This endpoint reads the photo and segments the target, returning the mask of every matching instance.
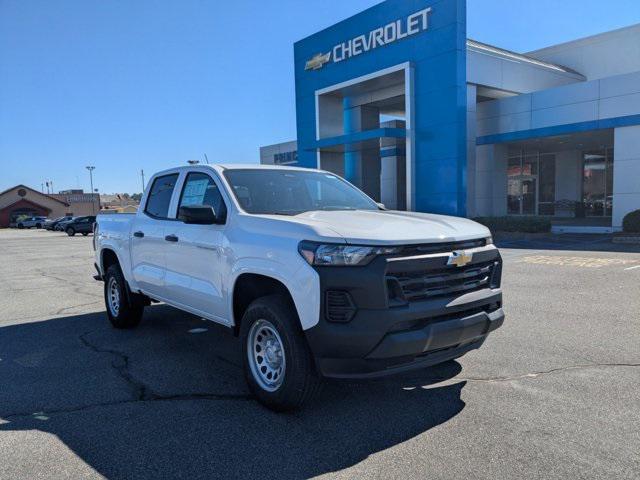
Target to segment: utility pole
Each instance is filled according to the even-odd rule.
[[[91,198],[92,204],[92,211],[94,215],[95,213],[95,208],[94,191],[93,184],[92,173],[95,168],[95,166],[86,166],[86,169],[89,171],[90,175]]]
[[[144,193],[145,188],[145,184],[144,171],[145,170],[141,169],[142,188],[142,193]]]
[[[44,193],[44,182],[41,182],[41,193]]]

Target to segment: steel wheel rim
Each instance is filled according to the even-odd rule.
[[[284,380],[286,368],[286,361],[283,343],[277,330],[271,322],[263,319],[259,319],[251,327],[247,340],[247,353],[252,375],[261,388],[267,391],[272,392],[276,391],[282,384]]]
[[[108,284],[107,293],[107,302],[111,313],[114,317],[118,317],[120,302],[120,291],[117,282],[115,278],[111,277]]]

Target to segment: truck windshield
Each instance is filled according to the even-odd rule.
[[[378,205],[363,193],[337,176],[330,173],[311,171],[264,169],[233,169],[224,171],[224,175],[230,185],[239,204],[247,213],[256,214],[296,215],[307,211],[328,210],[379,210]]]

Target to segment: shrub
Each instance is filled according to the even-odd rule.
[[[482,217],[474,218],[474,220],[486,226],[492,232],[515,232],[534,233],[549,232],[551,229],[551,223],[550,219],[546,217],[528,216],[506,216],[502,217]]]
[[[633,211],[626,214],[623,220],[623,231],[627,233],[640,233],[640,209]]]

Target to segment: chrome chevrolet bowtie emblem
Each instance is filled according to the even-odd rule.
[[[473,255],[472,253],[468,253],[464,251],[455,251],[450,254],[446,265],[454,265],[458,267],[461,267],[466,265],[472,261]]]
[[[305,70],[316,70],[322,68],[324,64],[330,62],[331,52],[329,52],[324,54],[323,53],[319,53],[306,62],[305,66]]]

